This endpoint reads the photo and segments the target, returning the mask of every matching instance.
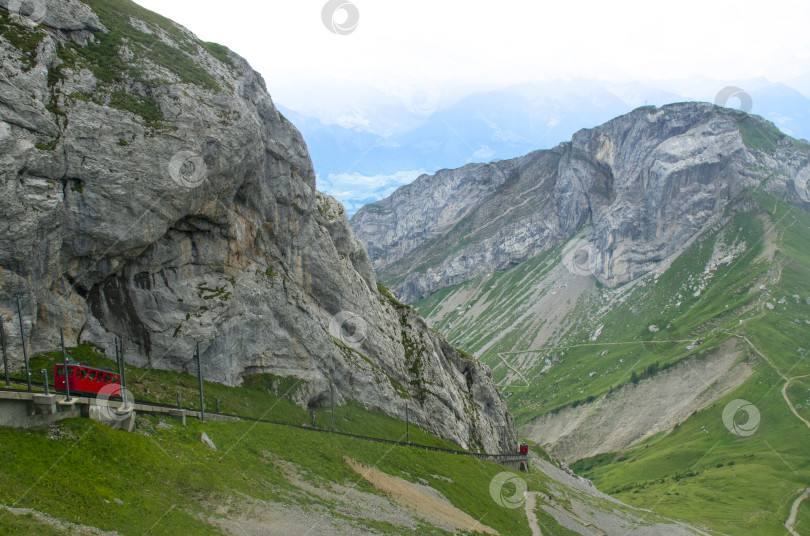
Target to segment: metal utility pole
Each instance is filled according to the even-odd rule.
[[[182,394],[180,390],[179,389],[176,393],[177,397],[177,403],[178,409],[182,409]]]
[[[61,346],[63,361],[63,372],[65,379],[66,397],[65,402],[70,402],[71,400],[69,381],[67,362],[67,356],[65,346],[63,333],[63,329],[60,327],[60,334]]]
[[[10,387],[10,380],[8,368],[7,357],[7,347],[5,335],[5,331],[3,321],[0,317],[0,344],[2,344],[3,362],[5,377],[6,387]]]
[[[334,431],[335,429],[334,402],[334,387],[332,382],[330,382],[330,391],[331,413],[331,430]]]
[[[198,368],[199,385],[200,397],[200,417],[201,421],[205,421],[204,404],[203,379],[201,367],[201,359],[199,345],[199,341],[196,344],[196,356]]]
[[[18,295],[17,299],[18,313],[22,345],[24,360],[26,375],[28,392],[32,390],[31,381],[31,375],[29,367],[29,364],[25,339],[25,334],[23,326],[23,322],[21,308],[21,299]]]
[[[410,443],[409,426],[409,407],[407,402],[406,405],[406,432],[407,442]]]
[[[40,372],[43,378],[44,389],[44,393],[45,395],[49,395],[49,388],[47,370],[43,368]]]
[[[123,339],[120,339],[120,356],[121,368],[122,374],[123,390],[121,390],[121,394],[123,401],[123,409],[126,410],[128,406],[127,394],[126,369],[125,364],[123,344]]]
[[[115,351],[116,363],[119,376],[119,385],[122,380],[122,376],[121,357],[119,351],[119,341],[118,337],[115,337]]]

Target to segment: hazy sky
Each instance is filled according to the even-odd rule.
[[[299,96],[362,86],[395,93],[405,88],[499,87],[522,82],[577,77],[624,81],[644,78],[663,79],[702,76],[727,80],[764,76],[773,81],[786,81],[810,72],[810,3],[806,0],[686,0],[662,2],[639,1],[552,1],[500,0],[496,2],[420,0],[398,1],[332,0],[331,6],[350,4],[334,11],[335,33],[323,21],[324,0],[137,0],[140,4],[182,23],[204,40],[220,42],[246,58],[264,76],[275,99],[282,104],[295,101]],[[350,28],[354,15],[360,16],[355,29]]]

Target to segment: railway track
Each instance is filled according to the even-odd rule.
[[[413,443],[337,431],[309,426],[293,424],[284,422],[250,417],[206,410],[206,414],[234,418],[245,421],[270,424],[295,428],[307,431],[333,434],[357,439],[438,452],[460,455],[493,462],[500,463],[507,461],[528,461],[528,455],[512,454],[487,454],[461,450],[456,450]],[[149,407],[175,409],[181,409],[199,414],[199,409],[180,407],[174,405],[134,399],[134,403]],[[89,393],[81,391],[74,394],[87,398],[98,398],[97,393]],[[27,381],[13,378],[9,381],[18,385],[27,385]],[[44,383],[31,381],[32,387],[44,389]],[[61,394],[66,392],[63,390],[57,390],[50,385],[50,392]],[[20,390],[0,386],[0,391],[20,391]],[[108,397],[113,400],[122,401],[121,397]]]

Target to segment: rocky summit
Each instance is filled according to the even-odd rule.
[[[759,187],[805,210],[810,207],[807,183],[810,178],[810,144],[782,134],[775,126],[759,117],[705,103],[677,103],[659,108],[646,106],[592,129],[582,130],[552,150],[537,151],[515,159],[462,167],[423,176],[385,199],[362,208],[350,221],[355,234],[365,243],[381,280],[393,287],[405,302],[414,302],[438,290],[518,264],[583,232],[582,258],[575,261],[586,273],[593,273],[600,282],[612,287],[635,280],[653,270],[657,263],[679,252],[701,232],[715,224],[730,200],[747,188]]]
[[[452,347],[415,313],[378,284],[366,250],[350,229],[343,206],[316,190],[313,167],[302,135],[276,110],[262,78],[241,58],[219,44],[201,42],[186,29],[127,0],[47,0],[30,13],[11,0],[0,0],[0,49],[4,58],[0,75],[0,213],[0,312],[9,341],[19,341],[15,297],[21,296],[25,337],[32,353],[58,348],[60,327],[69,343],[92,342],[112,353],[114,337],[122,337],[127,361],[143,366],[196,373],[193,350],[199,341],[204,377],[237,386],[245,375],[262,373],[301,380],[286,394],[302,406],[319,407],[328,404],[333,381],[337,403],[353,400],[403,419],[409,403],[411,421],[464,447],[498,451],[515,443],[513,424],[488,369]],[[9,345],[13,365],[20,366],[21,348]]]

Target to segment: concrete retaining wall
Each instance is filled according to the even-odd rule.
[[[124,411],[122,402],[116,401],[74,396],[70,402],[65,402],[65,394],[54,394],[46,395],[41,392],[19,391],[0,391],[0,426],[19,428],[29,428],[47,426],[66,418],[85,417],[115,429],[130,431],[134,430],[136,413],[168,416],[179,420],[185,425],[187,417],[201,418],[199,411],[136,403],[132,404]],[[206,421],[234,421],[238,418],[206,413],[205,417]]]

